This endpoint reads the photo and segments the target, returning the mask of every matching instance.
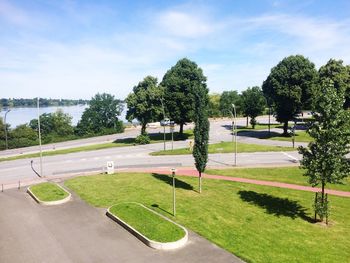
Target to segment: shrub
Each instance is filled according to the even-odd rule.
[[[135,140],[136,143],[139,144],[149,144],[150,142],[150,136],[149,138],[148,134],[142,134],[138,136],[137,136]]]

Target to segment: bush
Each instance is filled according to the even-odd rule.
[[[137,136],[135,140],[136,143],[139,144],[149,144],[150,142],[150,136],[149,138],[148,134],[142,134],[138,136]]]

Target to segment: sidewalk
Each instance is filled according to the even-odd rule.
[[[320,192],[321,188],[306,186],[299,185],[286,183],[269,181],[251,179],[234,177],[217,175],[211,175],[202,173],[203,178],[221,180],[239,182],[260,185],[276,187],[297,190],[313,192]],[[193,169],[178,169],[176,173],[179,175],[195,177],[198,177],[198,172]],[[350,197],[350,192],[335,190],[326,189],[325,192],[331,195],[339,196],[344,197]],[[156,170],[154,169],[149,172],[153,172],[167,174],[171,174],[170,170]]]

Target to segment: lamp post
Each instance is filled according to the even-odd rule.
[[[42,160],[42,149],[41,136],[40,119],[40,112],[39,108],[40,110],[39,103],[39,96],[37,99],[37,106],[38,122],[38,133],[39,141],[40,157],[40,176],[43,177],[43,173]]]
[[[7,115],[11,110],[12,109],[7,109],[6,113],[5,111],[4,119],[4,123],[5,139],[5,148],[7,151],[8,147],[8,143],[7,132],[7,128],[6,119]]]
[[[232,104],[232,105],[234,112],[234,122],[233,126],[235,139],[234,142],[235,140],[235,151],[234,166],[238,165],[237,164],[237,124],[236,122],[237,118],[236,113],[236,109],[235,104]]]
[[[175,175],[176,169],[174,168],[171,169],[172,174],[173,190],[173,216],[176,216],[176,202],[175,187]]]
[[[166,149],[166,141],[165,128],[165,124],[164,122],[166,118],[165,115],[165,110],[163,102],[163,98],[160,99],[162,105],[163,113],[163,135],[164,143],[164,147],[163,148],[165,152]]]

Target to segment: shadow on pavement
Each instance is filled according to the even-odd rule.
[[[274,215],[278,217],[283,216],[289,217],[293,219],[298,217],[306,221],[311,222],[315,222],[312,218],[306,215],[306,211],[307,209],[303,207],[296,201],[291,200],[287,198],[281,198],[266,194],[254,192],[255,191],[239,191],[240,198],[244,201],[254,205],[265,209],[266,213]]]
[[[155,173],[152,173],[152,176],[157,179],[162,181],[172,186],[173,180],[172,182],[172,177],[167,175]],[[194,190],[193,186],[176,178],[175,179],[175,184],[176,188],[181,188],[187,190]]]

